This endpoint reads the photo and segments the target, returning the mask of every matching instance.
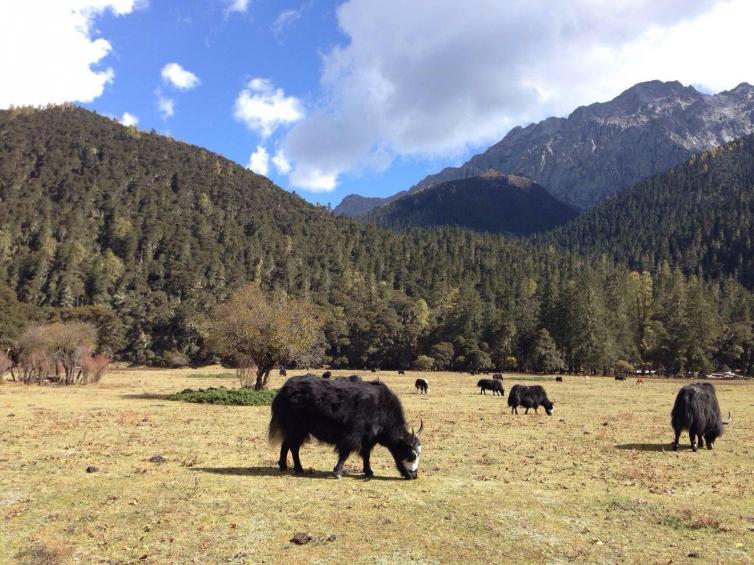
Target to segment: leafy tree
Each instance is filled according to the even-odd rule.
[[[425,355],[419,355],[412,363],[413,368],[422,371],[428,371],[432,369],[435,365],[435,361],[432,357]]]
[[[430,354],[434,361],[434,365],[437,369],[446,370],[452,366],[454,354],[454,349],[452,344],[448,342],[441,342],[432,346],[430,350]]]
[[[560,369],[564,366],[564,360],[550,334],[546,329],[543,328],[537,331],[530,354],[529,361],[530,366],[535,372],[546,373],[556,371]]]
[[[236,291],[228,301],[217,305],[206,325],[206,330],[209,347],[220,354],[235,358],[242,370],[254,367],[256,372],[255,389],[260,390],[266,387],[270,371],[277,366],[295,362],[320,344],[322,323],[320,314],[315,307],[301,300],[290,299],[279,292],[267,294],[256,285],[249,284]]]

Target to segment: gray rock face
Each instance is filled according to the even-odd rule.
[[[530,177],[543,186],[555,197],[579,208],[588,208],[642,179],[665,170],[689,158],[691,154],[725,143],[754,132],[754,86],[744,83],[731,90],[708,96],[678,82],[650,81],[633,86],[611,101],[577,108],[568,118],[549,118],[539,123],[513,129],[500,141],[481,154],[475,156],[461,167],[445,169],[437,174],[428,176],[407,192],[415,192],[440,183],[477,176],[489,170]],[[385,199],[369,199],[360,209],[379,206],[395,198]],[[358,198],[346,197],[353,205]],[[347,213],[338,206],[336,212]]]

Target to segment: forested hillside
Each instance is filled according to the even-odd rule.
[[[665,262],[681,267],[685,272],[713,278],[734,277],[750,289],[754,288],[754,136],[747,137],[692,157],[687,163],[639,183],[631,189],[608,200],[542,240],[556,242],[565,249],[586,253],[605,253],[635,269],[656,271],[657,266]]]
[[[455,226],[482,232],[516,235],[528,235],[548,230],[565,223],[577,215],[576,210],[552,197],[544,188],[524,177],[517,177],[493,172],[482,176],[445,183],[402,197],[387,205],[378,208],[366,217],[384,227],[402,229],[415,227]]]
[[[704,370],[721,365],[753,371],[752,295],[731,279],[707,280],[684,275],[670,264],[660,263],[651,275],[636,273],[609,259],[586,259],[549,243],[535,244],[451,228],[394,232],[333,216],[213,153],[151,133],[146,133],[72,106],[40,110],[22,109],[0,112],[0,287],[0,312],[10,311],[0,341],[12,341],[24,319],[82,319],[94,321],[100,329],[100,346],[129,361],[165,364],[209,358],[196,324],[208,308],[246,281],[258,281],[264,289],[279,288],[320,305],[326,314],[324,361],[337,366],[405,367],[413,363],[461,369],[505,366],[531,370],[610,369],[619,359],[668,371]]]

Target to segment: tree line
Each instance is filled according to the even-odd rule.
[[[394,232],[336,217],[207,150],[131,128],[72,106],[43,110],[18,109],[0,113],[0,299],[0,338],[7,347],[18,342],[27,322],[87,322],[98,330],[98,351],[126,361],[172,366],[213,361],[222,354],[202,330],[204,321],[239,288],[249,281],[271,296],[277,293],[315,305],[321,313],[321,363],[339,367],[425,368],[607,371],[628,365],[674,373],[727,367],[753,373],[752,296],[733,271],[713,277],[687,269],[682,262],[657,258],[644,270],[619,257],[588,249],[578,253],[553,240],[527,241],[451,228]]]

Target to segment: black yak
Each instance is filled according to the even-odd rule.
[[[502,382],[500,380],[490,379],[480,379],[477,383],[477,385],[480,389],[480,394],[486,394],[486,390],[491,390],[493,393],[493,395],[504,395],[504,390]]]
[[[621,375],[617,375],[616,377],[615,375],[615,380],[618,381],[625,381],[625,376]]]
[[[415,382],[415,387],[419,393],[427,394],[429,391],[429,385],[427,380],[423,378],[417,378]]]
[[[563,377],[561,376],[556,376],[555,378],[555,382],[559,382],[562,383],[563,381]]]
[[[509,390],[508,401],[508,406],[511,407],[511,413],[518,413],[517,408],[520,406],[525,408],[525,414],[528,414],[528,410],[533,407],[537,413],[539,406],[543,406],[548,415],[552,415],[554,408],[554,403],[549,400],[543,387],[539,385],[528,386],[522,385],[515,385]]]
[[[730,423],[730,414],[728,421],[723,421],[714,386],[709,383],[695,383],[681,387],[678,393],[671,414],[671,421],[675,434],[673,445],[674,450],[678,449],[680,435],[683,430],[688,430],[692,451],[697,451],[697,441],[699,447],[704,447],[705,440],[708,449],[712,449],[717,438],[722,435],[724,425]]]
[[[400,375],[405,375],[405,371],[403,370],[399,370],[398,373]]]
[[[500,373],[497,373],[493,374],[493,379],[496,380],[503,381],[504,379],[502,374]]]
[[[329,379],[333,376],[332,375],[331,371],[326,371],[322,374],[322,378],[325,379]]]
[[[407,431],[405,419],[400,399],[381,381],[366,382],[341,379],[328,380],[306,377],[294,377],[286,381],[273,400],[269,434],[271,442],[281,442],[279,465],[281,470],[287,469],[287,453],[292,452],[295,473],[302,473],[303,469],[299,457],[299,449],[304,442],[313,437],[322,442],[334,445],[339,458],[333,472],[336,478],[341,478],[346,459],[353,452],[358,452],[363,460],[363,471],[366,477],[374,476],[369,461],[371,452],[376,444],[384,445],[393,456],[397,469],[405,479],[417,479],[421,446],[419,436],[423,428],[423,421],[417,433]]]
[[[285,368],[280,368],[279,373],[279,375],[285,377],[287,376],[287,372]]]

